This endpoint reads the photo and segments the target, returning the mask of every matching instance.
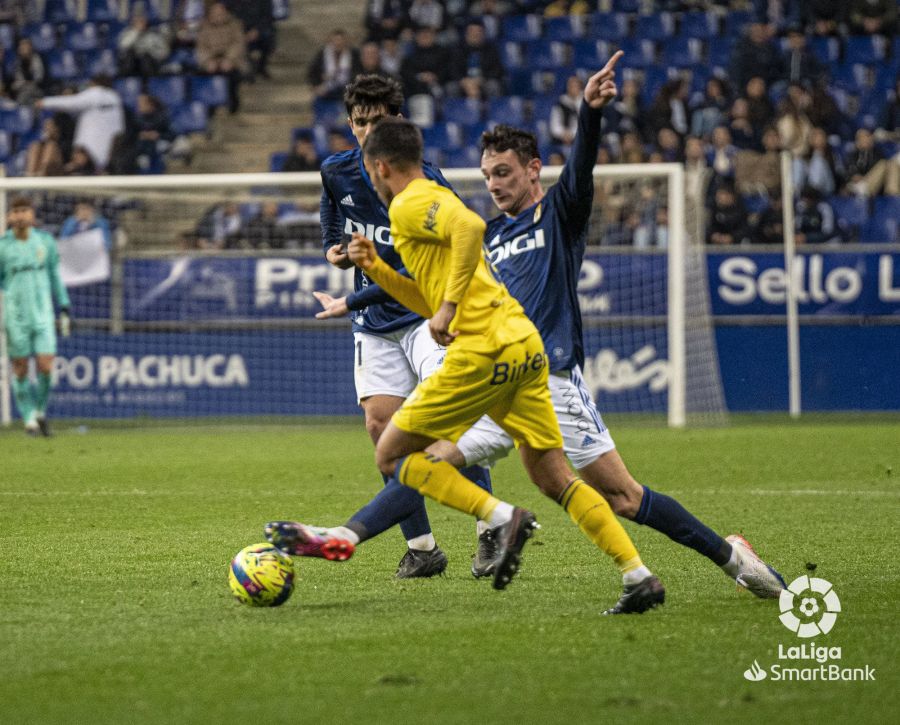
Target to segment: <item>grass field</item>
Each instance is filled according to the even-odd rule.
[[[777,601],[758,601],[728,580],[709,562],[642,527],[627,525],[647,562],[666,583],[669,599],[662,609],[642,616],[603,618],[599,613],[619,595],[618,575],[556,507],[530,487],[517,460],[503,461],[494,471],[499,494],[536,510],[544,529],[526,550],[521,576],[502,594],[467,573],[474,544],[474,522],[450,510],[430,506],[436,536],[451,558],[446,577],[402,583],[391,578],[404,547],[398,531],[367,542],[347,564],[297,559],[298,589],[279,609],[250,609],[233,602],[225,582],[227,561],[239,548],[260,541],[263,522],[284,517],[331,525],[342,522],[381,485],[360,420],[348,424],[76,429],[63,424],[51,440],[26,440],[19,431],[0,433],[0,723],[360,723],[841,722],[898,722],[898,616],[897,527],[900,510],[900,419],[865,417],[853,420],[738,422],[724,429],[679,432],[611,420],[619,447],[637,478],[673,495],[722,534],[741,530],[790,581],[815,564],[815,575],[831,581],[843,604],[834,629],[815,644],[842,647],[841,667],[875,667],[876,682],[747,682],[742,674],[756,659],[764,669],[777,662],[777,649],[803,643],[779,622]]]

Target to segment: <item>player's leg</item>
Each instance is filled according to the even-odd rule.
[[[674,541],[696,551],[711,560],[733,578],[759,596],[777,596],[784,585],[780,575],[761,561],[745,541],[734,546],[700,521],[673,498],[641,485],[632,477],[620,455],[584,383],[580,370],[576,368],[568,373],[550,376],[550,390],[564,440],[564,450],[584,481],[604,496],[616,514],[660,531]]]
[[[24,424],[26,433],[33,436],[39,433],[35,412],[35,396],[33,387],[28,375],[29,357],[20,356],[18,352],[14,352],[11,358],[11,365],[13,376],[11,384],[17,407]],[[9,336],[10,350],[14,350],[12,336]]]
[[[52,436],[47,418],[47,410],[51,392],[54,354],[38,353],[36,357],[37,382],[36,389],[36,404],[35,409],[36,419],[41,433],[46,437]]]

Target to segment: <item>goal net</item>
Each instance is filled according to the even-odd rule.
[[[314,290],[340,297],[352,290],[352,272],[335,269],[322,258],[318,217],[320,178],[316,173],[43,179],[0,178],[0,206],[19,195],[27,195],[35,205],[39,226],[57,235],[74,324],[71,337],[59,341],[50,414],[53,418],[87,418],[345,415],[357,412],[349,320],[317,321]],[[722,422],[725,410],[709,313],[705,260],[695,215],[685,204],[681,167],[674,164],[597,167],[590,239],[579,284],[585,331],[585,378],[602,411],[667,415],[670,425]],[[484,217],[496,214],[478,170],[455,170],[445,173],[462,198]],[[6,424],[15,412],[9,398],[9,369],[5,356],[0,370],[1,418]],[[545,184],[552,184],[559,169],[546,169]]]

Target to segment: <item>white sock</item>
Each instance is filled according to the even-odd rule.
[[[501,501],[491,514],[487,522],[488,526],[493,529],[498,527],[510,521],[511,519],[514,508],[511,504]]]
[[[490,527],[486,522],[479,519],[476,522],[476,532],[479,537],[486,531],[490,529]]]
[[[625,586],[628,586],[640,583],[642,581],[653,574],[646,566],[642,565],[634,569],[623,574],[623,582]]]
[[[409,549],[423,551],[432,551],[436,546],[436,542],[432,533],[429,533],[407,540],[407,542]]]
[[[344,526],[340,526],[327,529],[328,533],[332,535],[333,537],[343,539],[349,541],[355,546],[360,542],[359,536],[352,530]]]
[[[732,551],[729,560],[724,564],[721,567],[725,573],[734,578],[739,574],[739,568],[738,547],[732,544]]]

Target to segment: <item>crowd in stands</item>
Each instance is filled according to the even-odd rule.
[[[356,47],[345,30],[332,32],[309,69],[308,79],[316,96],[314,126],[296,130],[291,169],[308,169],[328,154],[327,133],[346,121],[339,91],[358,72],[377,72],[401,79],[407,98],[405,113],[423,129],[428,159],[445,167],[479,165],[478,138],[486,127],[499,121],[527,127],[537,133],[544,163],[562,163],[570,148],[585,78],[619,48],[625,51],[619,76],[620,96],[605,115],[600,163],[685,162],[692,196],[706,212],[709,244],[764,242],[779,238],[774,211],[780,203],[780,150],[787,149],[795,155],[792,173],[797,195],[797,233],[799,241],[898,241],[900,178],[900,46],[896,0],[798,1],[734,0],[730,2],[610,0],[368,0],[364,19],[363,42]],[[664,244],[666,210],[655,203],[642,208],[625,205],[606,222],[603,243]],[[273,157],[273,169],[280,168],[287,155]]]
[[[190,158],[189,134],[206,131],[210,115],[222,106],[233,113],[239,109],[241,83],[268,75],[268,60],[275,47],[275,16],[284,17],[288,4],[269,0],[41,0],[34,2],[0,0],[0,46],[4,50],[0,71],[0,160],[6,164],[7,175],[67,175],[161,173],[171,157]]]

